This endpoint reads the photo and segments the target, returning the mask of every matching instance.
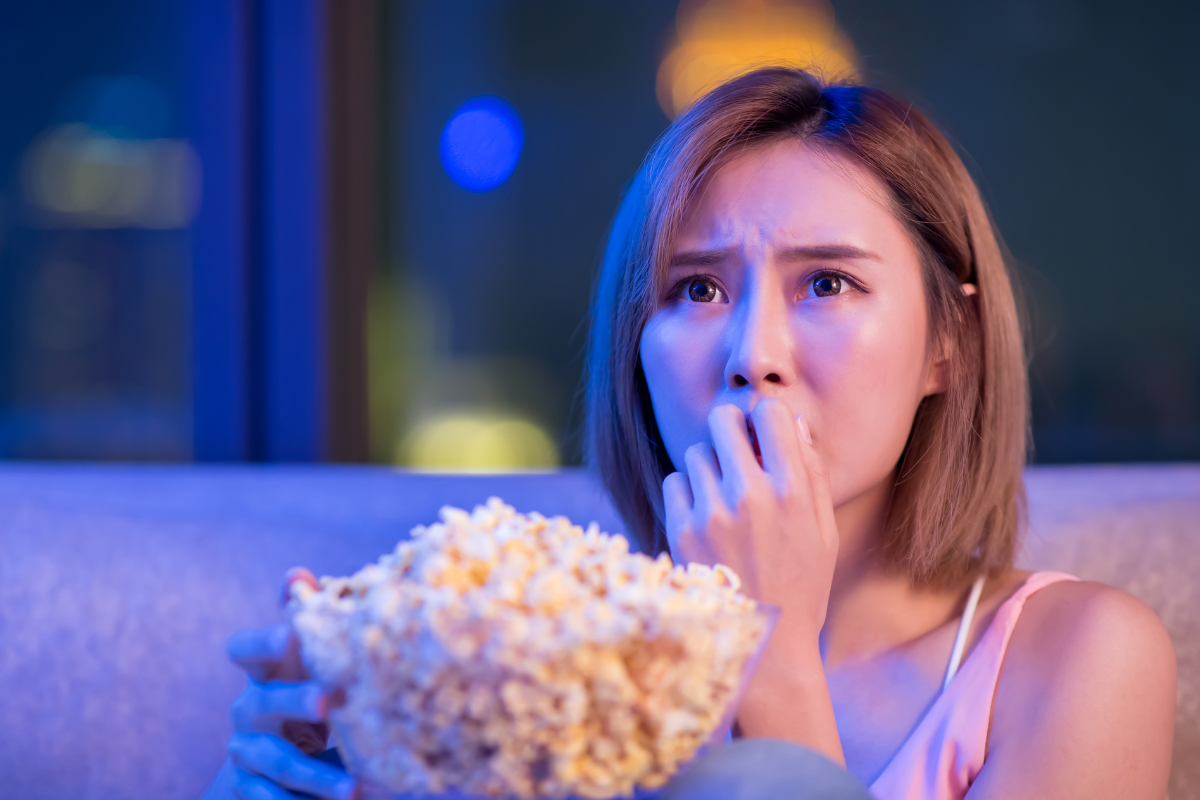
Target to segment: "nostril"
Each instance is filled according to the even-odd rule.
[[[765,376],[765,380],[773,383],[777,383],[781,382],[780,376],[776,373],[770,373]]]
[[[748,380],[740,374],[734,374],[732,381],[734,386],[739,388],[748,385]]]

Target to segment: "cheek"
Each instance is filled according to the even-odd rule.
[[[878,308],[837,325],[813,326],[805,334],[807,357],[801,367],[807,385],[816,404],[823,452],[829,472],[835,504],[851,499],[889,476],[903,451],[920,400],[925,366],[925,324],[906,310]]]
[[[713,401],[723,382],[724,360],[720,358],[722,325],[719,319],[686,319],[681,315],[662,310],[648,321],[640,340],[641,363],[652,401],[656,421],[669,455],[676,467],[682,469],[684,452],[691,444],[708,439],[707,417]]]

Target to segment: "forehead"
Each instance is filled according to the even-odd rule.
[[[673,250],[697,246],[716,247],[731,245],[751,232],[778,244],[808,244],[814,241],[883,246],[889,238],[904,231],[891,212],[888,191],[875,175],[838,153],[794,139],[785,139],[752,148],[724,164],[706,179],[688,205]]]

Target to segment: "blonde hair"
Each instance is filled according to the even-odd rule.
[[[949,355],[948,389],[921,401],[898,469],[883,546],[888,559],[918,583],[956,583],[981,572],[996,573],[1012,564],[1024,508],[1023,470],[1028,434],[1027,379],[1017,306],[999,239],[973,180],[948,142],[918,111],[882,90],[843,83],[826,84],[803,70],[775,67],[748,73],[712,91],[676,120],[661,137],[626,190],[611,231],[592,308],[588,361],[586,446],[589,463],[598,471],[631,533],[647,550],[664,550],[662,480],[675,470],[659,434],[640,361],[639,342],[644,325],[655,311],[675,235],[686,207],[706,176],[744,149],[791,136],[860,164],[889,189],[894,214],[908,229],[921,254],[932,344]],[[963,291],[964,283],[977,286],[974,300]]]

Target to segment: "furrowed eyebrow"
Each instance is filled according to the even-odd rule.
[[[880,257],[873,252],[849,245],[834,245],[830,244],[788,248],[778,253],[778,258],[783,261],[792,262],[819,260],[863,260],[882,261]],[[730,250],[708,250],[706,251],[689,251],[678,253],[672,256],[669,263],[670,268],[683,266],[708,267],[717,265],[729,258]]]
[[[710,250],[708,251],[688,251],[675,254],[670,258],[669,267],[688,266],[704,267],[717,265],[726,259],[728,255],[728,250]]]
[[[857,247],[846,245],[817,245],[791,248],[781,251],[778,256],[782,261],[832,260],[868,260],[879,261],[883,260],[876,254]]]

